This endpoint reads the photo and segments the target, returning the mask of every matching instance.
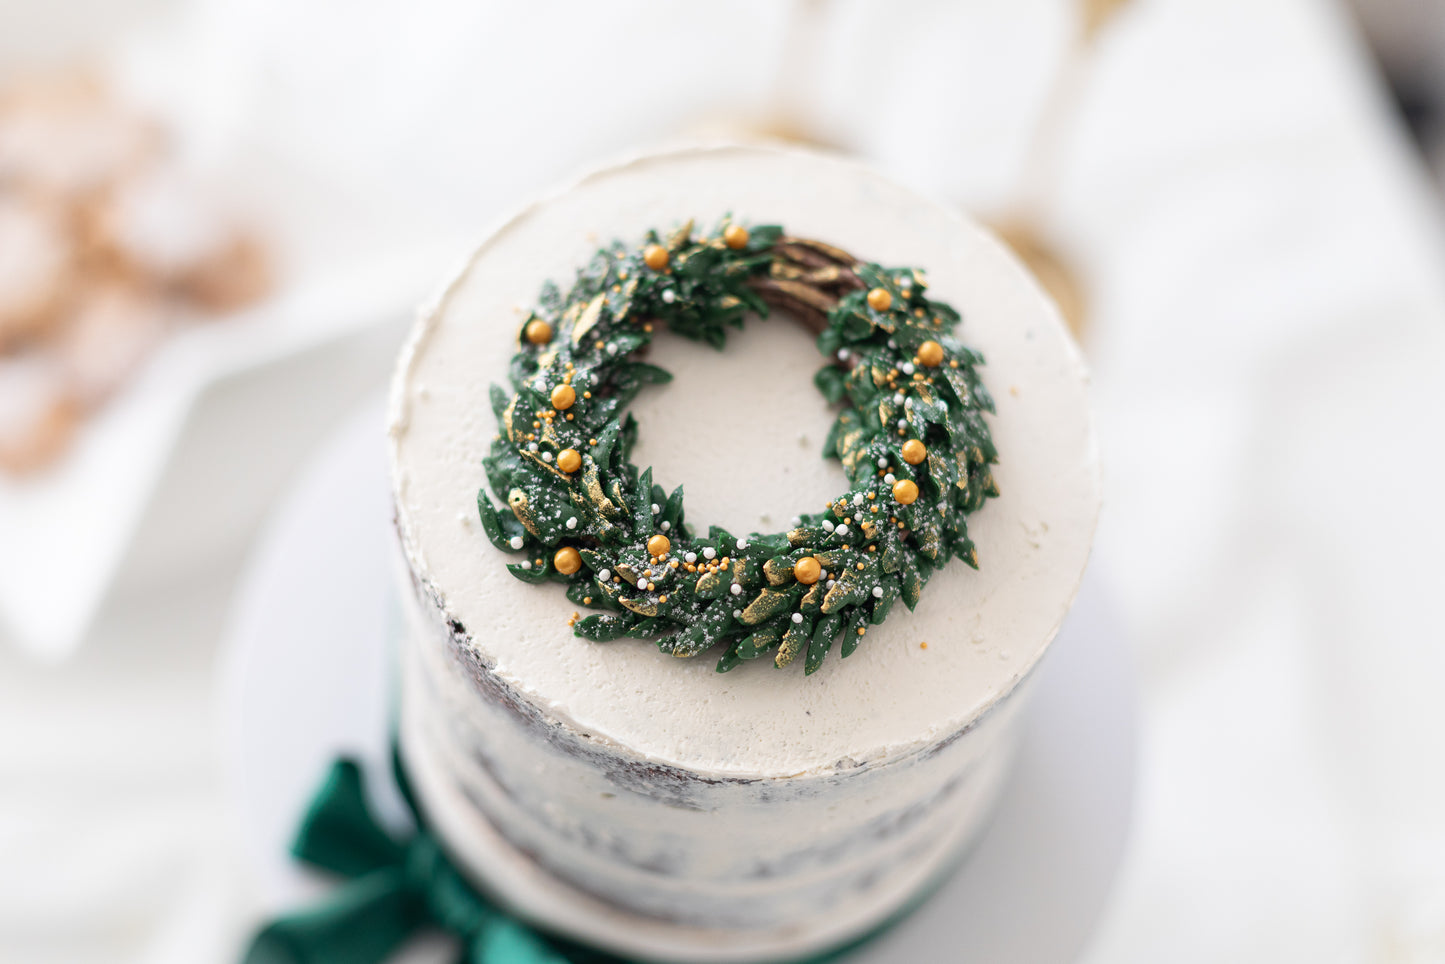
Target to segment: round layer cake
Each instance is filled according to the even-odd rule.
[[[1024,684],[1067,614],[1087,560],[1099,507],[1099,472],[1083,364],[1055,309],[1017,261],[976,224],[844,159],[791,150],[723,145],[647,156],[602,171],[523,211],[496,230],[436,302],[423,311],[403,353],[393,388],[389,447],[409,611],[400,713],[401,746],[425,817],[477,885],[536,924],[624,954],[656,960],[753,961],[809,954],[857,937],[906,907],[949,867],[985,822],[1009,761]],[[897,606],[846,661],[831,655],[813,676],[760,658],[719,674],[716,653],[678,660],[643,640],[585,641],[570,629],[576,609],[558,585],[520,583],[485,535],[475,506],[495,428],[488,388],[506,384],[518,326],[546,280],[566,285],[599,245],[694,219],[708,225],[728,214],[834,244],[867,261],[925,269],[932,295],[962,312],[959,341],[985,356],[981,374],[998,407],[988,421],[1000,456],[994,474],[1000,494],[968,519],[980,569],[956,561],[933,575],[913,613]],[[849,488],[840,465],[819,455],[834,415],[810,378],[823,361],[807,331],[779,314],[752,320],[719,351],[662,333],[647,360],[674,373],[672,384],[646,390],[633,405],[640,437],[632,459],[668,488],[685,483],[689,520],[739,533],[776,532]]]

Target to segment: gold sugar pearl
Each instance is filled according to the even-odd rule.
[[[910,439],[902,445],[901,452],[904,461],[911,465],[916,465],[924,461],[928,453],[925,445],[919,439]]]
[[[667,536],[659,534],[655,534],[647,540],[647,550],[653,557],[660,557],[666,555],[672,546]]]
[[[821,563],[814,557],[810,556],[799,560],[795,563],[793,573],[796,580],[801,584],[810,585],[815,583],[819,580],[822,570]]]
[[[582,466],[582,460],[580,454],[576,449],[568,448],[561,451],[556,458],[556,463],[559,469],[568,473],[576,472]]]
[[[576,392],[569,384],[561,384],[553,388],[550,397],[551,403],[556,409],[563,410],[570,408],[576,402]]]
[[[668,266],[670,259],[668,251],[660,245],[652,244],[644,248],[643,259],[647,267],[655,271],[662,271]]]
[[[904,479],[895,483],[892,490],[894,498],[898,503],[905,505],[912,504],[918,498],[919,492],[917,485],[911,480]]]
[[[526,325],[524,334],[527,341],[535,345],[541,345],[550,342],[553,336],[553,327],[543,319],[534,319]]]
[[[883,288],[873,288],[868,292],[867,301],[870,307],[877,311],[886,311],[891,307],[893,299],[891,293]]]
[[[936,367],[942,363],[944,358],[944,348],[937,342],[929,339],[920,345],[917,352],[918,361],[926,367]]]
[[[582,562],[579,552],[575,548],[569,547],[563,547],[554,554],[553,563],[555,568],[562,574],[569,575],[575,573],[581,568]]]
[[[748,230],[739,224],[731,224],[724,230],[723,238],[728,247],[734,249],[740,249],[746,246],[750,238]]]

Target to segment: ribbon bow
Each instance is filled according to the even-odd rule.
[[[336,760],[309,807],[291,849],[298,860],[349,879],[323,905],[274,920],[254,937],[243,963],[252,964],[378,964],[421,928],[433,926],[452,932],[463,940],[463,964],[618,964],[618,959],[547,939],[478,894],[451,863],[419,819],[410,840],[395,840],[375,819],[366,800],[360,767],[351,759]],[[414,818],[418,812],[398,764],[394,774]]]

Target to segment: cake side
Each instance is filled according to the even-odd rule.
[[[402,748],[425,812],[455,860],[483,888],[536,925],[631,955],[664,960],[749,961],[823,950],[875,927],[948,866],[983,827],[1009,763],[1024,692],[1019,687],[977,722],[903,759],[790,778],[707,777],[638,756],[541,714],[480,659],[468,636],[447,623],[438,604],[419,583],[408,603],[408,634],[403,655]],[[532,888],[496,871],[501,856],[526,865],[522,878],[548,881]]]

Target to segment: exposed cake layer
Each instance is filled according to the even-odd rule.
[[[1013,723],[1023,703],[1019,687],[967,730],[922,749],[910,759],[788,778],[705,777],[640,758],[540,714],[487,666],[469,640],[438,621],[442,611],[420,595],[409,608],[401,723],[402,747],[426,816],[476,882],[525,918],[628,956],[663,961],[751,962],[817,953],[877,926],[947,868],[981,829],[1012,757]]]
[[[407,653],[403,719],[408,742],[431,761],[433,794],[422,798],[446,827],[481,819],[538,866],[623,912],[685,929],[760,933],[832,935],[839,920],[858,928],[897,907],[940,859],[938,846],[976,831],[997,783],[1017,701],[1008,699],[1045,649],[1067,611],[1086,561],[1098,509],[1098,470],[1081,362],[1054,311],[1019,265],[975,225],[850,162],[798,152],[727,146],[648,157],[597,174],[503,225],[419,323],[406,349],[394,388],[391,439],[398,528],[416,603]],[[713,653],[689,662],[665,656],[645,641],[586,642],[570,634],[571,605],[556,585],[530,586],[513,579],[477,523],[474,496],[485,480],[480,464],[494,431],[487,386],[505,381],[517,323],[545,279],[568,280],[599,243],[695,217],[704,226],[728,211],[839,245],[868,260],[926,268],[933,294],[963,312],[960,339],[988,359],[982,373],[999,406],[990,422],[1001,460],[994,474],[1002,494],[969,520],[982,569],[956,562],[930,580],[916,613],[898,607],[847,661],[830,658],[812,678],[759,660],[719,676]],[[755,321],[721,353],[664,335],[649,360],[674,372],[674,384],[644,393],[633,408],[641,427],[635,459],[668,488],[685,482],[691,523],[772,532],[848,488],[840,467],[818,456],[832,416],[810,379],[822,360],[801,330],[786,320]],[[463,856],[470,842],[457,830],[447,844]]]

